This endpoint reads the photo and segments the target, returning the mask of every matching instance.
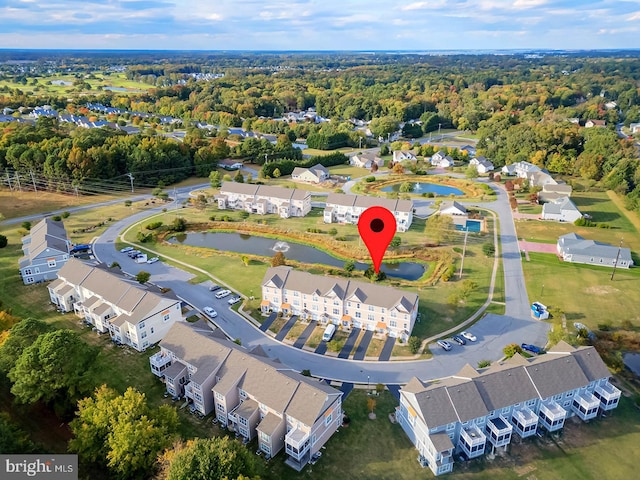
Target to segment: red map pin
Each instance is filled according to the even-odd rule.
[[[379,273],[383,257],[396,232],[397,227],[395,218],[392,212],[383,207],[378,206],[374,206],[365,210],[360,216],[358,223],[358,231],[366,246],[369,252],[373,262],[375,272]]]

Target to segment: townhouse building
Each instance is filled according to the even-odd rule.
[[[562,429],[567,418],[575,416],[586,422],[605,412],[617,407],[621,392],[609,382],[610,373],[593,346],[575,348],[561,341],[544,355],[528,359],[517,354],[509,360],[482,370],[477,370],[467,364],[457,375],[433,382],[424,382],[414,377],[400,392],[400,404],[396,409],[396,418],[418,451],[421,464],[430,468],[435,475],[452,472],[455,454],[466,460],[477,457],[489,451],[507,448],[514,434],[524,439],[534,435],[540,430],[552,432]]]
[[[311,195],[309,191],[271,186],[247,184],[232,182],[224,182],[221,187],[220,194],[215,197],[220,209],[228,209],[243,210],[251,213],[263,215],[268,214],[278,214],[281,218],[300,217],[306,216],[311,211]]]
[[[62,221],[55,221],[50,218],[46,218],[31,228],[30,233],[22,238],[23,257],[19,261],[19,268],[21,277],[25,285],[51,280],[55,279],[59,270],[64,266],[70,256],[71,242],[67,239],[67,234]]]
[[[361,214],[368,208],[374,206],[381,206],[392,212],[396,220],[397,228],[397,232],[406,232],[410,227],[413,220],[413,202],[410,200],[398,200],[357,195],[330,193],[327,198],[323,215],[324,223],[346,223],[357,224]]]
[[[234,432],[245,444],[257,437],[259,450],[269,458],[284,450],[287,464],[299,472],[331,437],[342,423],[342,393],[323,382],[302,375],[267,357],[259,346],[249,351],[227,340],[218,331],[213,332],[207,327],[181,322],[173,325],[160,344],[161,351],[150,357],[151,372],[165,380],[167,392],[175,396],[185,396],[197,411],[206,416],[213,412],[220,425]]]
[[[331,323],[347,328],[359,328],[389,335],[407,341],[414,326],[418,311],[418,294],[389,287],[351,280],[311,274],[294,270],[290,267],[280,266],[268,269],[263,279],[261,309],[263,313],[278,312],[295,315],[325,324]]]
[[[113,341],[131,346],[138,351],[142,351],[161,340],[175,322],[183,320],[180,300],[150,290],[152,286],[143,286],[134,280],[112,272],[103,266],[92,266],[72,257],[58,273],[58,279],[47,285],[51,301],[61,312],[74,312],[87,323],[91,325],[100,333],[109,333]]]

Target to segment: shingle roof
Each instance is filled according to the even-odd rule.
[[[390,199],[378,197],[373,197],[357,195],[330,193],[326,200],[326,206],[329,208],[334,205],[339,206],[351,207],[368,208],[372,206],[381,206],[393,212],[410,213],[413,208],[413,202],[410,200]]]
[[[280,187],[265,185],[260,185],[246,184],[234,182],[223,182],[219,193],[223,195],[230,194],[239,194],[257,197],[265,197],[276,198],[286,200],[298,199],[301,200],[311,195],[310,192],[302,189],[291,189]]]
[[[445,433],[437,433],[429,435],[431,442],[437,452],[442,452],[453,449],[454,447],[449,436]]]
[[[592,240],[588,240],[578,234],[570,233],[559,237],[558,242],[563,254],[569,254],[608,258],[614,260],[620,251],[619,261],[624,261],[631,262],[632,260],[630,249],[625,247],[620,248],[615,246]]]
[[[577,361],[574,357],[569,355],[556,358],[550,355],[545,355],[536,359],[537,361],[528,366],[524,367],[540,394],[542,398],[553,396],[564,392],[570,390],[586,386],[590,383]]]
[[[69,246],[66,231],[61,221],[54,221],[47,217],[34,226],[30,231],[28,238],[23,239],[23,243],[28,245],[28,252],[27,256],[31,262],[37,257],[48,249],[52,251],[47,253],[54,253],[53,251],[69,254]]]
[[[284,422],[284,418],[279,417],[269,411],[262,420],[257,427],[257,430],[263,432],[269,436],[273,434],[280,425]]]

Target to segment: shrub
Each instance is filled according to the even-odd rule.
[[[337,235],[338,232],[336,228],[332,228],[328,231],[329,235],[333,236]]]
[[[5,248],[8,244],[8,240],[6,236],[0,234],[0,248]]]
[[[21,225],[22,228],[28,231],[30,231],[32,225],[30,221],[23,221]]]
[[[53,222],[54,221],[57,221],[58,222],[62,220],[62,217],[60,215],[56,215],[52,217]]]
[[[126,207],[130,207],[132,205],[132,201],[130,200],[126,200],[124,203]]]
[[[151,276],[152,275],[148,272],[144,271],[139,271],[135,278],[141,284],[148,282]]]
[[[478,362],[478,368],[485,368],[491,365],[491,361],[489,360],[482,360]]]
[[[482,249],[484,254],[488,257],[493,257],[495,254],[495,247],[493,243],[489,242],[488,242],[484,244],[483,245]]]
[[[110,268],[121,268],[120,264],[119,263],[114,261],[114,262],[111,263]]]
[[[241,219],[245,219],[249,218],[250,215],[249,212],[245,211],[241,211],[240,213],[239,211],[239,216]]]
[[[154,230],[162,226],[164,222],[160,221],[155,221],[157,222],[152,222],[148,224],[147,224],[145,228],[149,230]]]
[[[215,215],[211,215],[209,218],[210,221],[215,221],[216,219]]]
[[[441,277],[443,281],[448,282],[453,276],[455,272],[455,265],[451,263],[443,273]]]
[[[420,351],[421,343],[420,339],[418,337],[414,336],[410,336],[409,340],[408,341],[408,346],[412,354],[416,354]]]
[[[365,178],[365,182],[370,183],[377,181],[375,176],[369,176]]]
[[[61,214],[62,218],[66,218],[65,219],[69,217],[70,216],[70,212],[66,211]]]
[[[517,353],[522,353],[522,349],[520,345],[513,343],[504,347],[503,352],[506,358],[510,358],[514,356]]]

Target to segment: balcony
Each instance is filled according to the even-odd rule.
[[[162,378],[164,370],[171,365],[171,356],[158,352],[150,357],[149,361],[151,366],[152,373]]]
[[[291,431],[287,434],[285,439],[286,449],[286,453],[299,461],[309,449],[310,445],[309,433],[297,428]]]
[[[550,432],[552,432],[563,428],[567,412],[558,404],[555,401],[551,400],[541,404],[539,414],[542,425]]]
[[[621,391],[614,386],[607,382],[599,385],[595,389],[594,396],[600,400],[600,407],[606,411],[611,410],[617,407],[621,393]]]
[[[190,383],[185,386],[185,393],[184,391],[185,397],[192,399],[190,400],[195,400],[194,395],[194,390],[191,384]]]
[[[600,406],[600,400],[589,392],[582,392],[574,397],[572,404],[572,409],[584,422],[596,417]]]
[[[496,447],[500,447],[508,445],[510,442],[513,428],[506,420],[500,417],[487,420],[486,431],[490,442]]]
[[[486,437],[478,427],[474,425],[469,425],[461,430],[459,445],[464,451],[468,458],[474,458],[484,454],[486,441]]]
[[[527,407],[514,411],[512,417],[511,422],[519,436],[522,438],[526,438],[536,433],[539,418],[532,410]]]

